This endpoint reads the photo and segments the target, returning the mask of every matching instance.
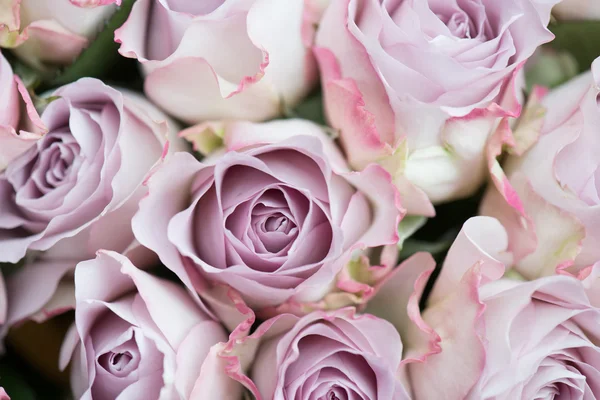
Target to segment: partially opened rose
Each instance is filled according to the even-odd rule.
[[[415,323],[412,335],[403,336],[409,349],[430,347],[431,351],[424,359],[425,363],[413,363],[408,366],[408,375],[416,398],[473,399],[548,399],[553,398],[596,399],[600,389],[600,310],[592,304],[583,283],[572,276],[555,276],[542,278],[529,282],[500,278],[505,267],[500,261],[507,243],[505,234],[499,224],[490,219],[475,218],[468,221],[462,234],[453,245],[422,314],[414,307],[411,317]],[[417,283],[414,297],[420,298],[423,286]]]
[[[429,201],[436,203],[468,196],[474,192],[485,178],[485,144],[499,118],[517,116],[520,112],[518,71],[537,47],[553,38],[546,26],[549,20],[551,6],[558,1],[510,0],[501,3],[495,0],[455,1],[383,1],[333,0],[321,22],[316,41],[316,54],[320,65],[327,115],[332,125],[339,130],[342,143],[354,168],[360,169],[370,162],[378,161],[390,171],[402,193],[409,213],[431,215],[435,212]]]
[[[546,109],[540,139],[531,149],[522,155],[513,154],[506,159],[502,170],[493,171],[495,185],[490,187],[482,203],[481,213],[498,218],[508,230],[510,241],[510,249],[515,254],[517,271],[529,279],[552,274],[570,267],[571,272],[576,272],[600,260],[600,248],[596,245],[600,239],[600,200],[598,186],[600,159],[600,142],[597,136],[597,127],[600,122],[600,109],[597,103],[597,97],[600,92],[597,85],[600,81],[600,64],[597,59],[592,66],[593,70],[557,88],[544,98],[541,104]]]
[[[252,0],[248,1],[226,0],[207,1],[187,0],[179,1],[141,0],[136,2],[126,23],[115,34],[115,40],[121,44],[120,54],[137,59],[141,62],[146,76],[145,89],[147,96],[169,113],[187,122],[198,122],[209,119],[230,119],[265,120],[280,114],[284,108],[295,106],[311,88],[317,77],[310,47],[314,31],[312,24],[318,13],[316,6],[306,10],[304,0]],[[312,9],[315,15],[308,14]]]
[[[61,283],[61,277],[71,271],[78,262],[93,257],[98,249],[107,249],[126,253],[142,266],[147,253],[135,242],[131,227],[131,219],[146,191],[142,184],[150,169],[161,159],[169,130],[164,115],[159,113],[145,100],[109,87],[95,79],[83,79],[59,89],[51,95],[58,97],[44,109],[41,119],[48,132],[36,141],[22,139],[27,149],[11,161],[0,175],[0,262],[16,262],[28,254],[25,266],[8,277],[7,284],[10,302],[8,321],[13,323],[41,310],[46,317],[54,310],[61,310],[72,304],[72,291]],[[177,148],[177,143],[172,143],[171,148]]]
[[[105,22],[116,8],[110,4],[121,1],[92,0],[8,0],[2,3],[4,9],[0,17],[0,46],[14,48],[14,53],[23,61],[34,67],[42,69],[50,66],[70,64],[102,29]]]
[[[560,20],[595,20],[600,19],[600,3],[595,0],[563,0],[555,6],[552,11],[553,15]]]
[[[102,251],[95,259],[79,263],[75,274],[77,306],[74,327],[66,337],[61,354],[61,362],[63,369],[71,358],[71,383],[75,397],[99,400],[106,399],[192,399],[207,398],[236,400],[241,397],[241,386],[229,379],[222,368],[222,361],[218,356],[218,343],[227,340],[227,334],[221,325],[207,316],[184,288],[173,283],[155,277],[138,269],[126,258],[116,253]]]
[[[290,301],[298,303],[320,300],[333,287],[336,275],[350,259],[352,250],[396,243],[398,222],[402,214],[397,195],[387,172],[378,166],[370,166],[360,173],[348,172],[341,155],[333,143],[316,124],[300,120],[287,120],[258,124],[240,122],[227,125],[222,133],[227,152],[202,163],[187,153],[176,153],[149,178],[149,196],[143,200],[133,222],[134,232],[140,243],[156,252],[167,267],[175,272],[184,283],[191,287],[198,278],[224,283],[236,289],[251,307],[260,309]]]
[[[410,399],[409,392],[399,377],[403,346],[400,336],[393,326],[386,321],[370,315],[355,315],[355,309],[345,308],[331,312],[314,312],[301,318],[286,313],[266,321],[249,337],[240,341],[231,340],[228,347],[233,376],[237,376],[258,400],[309,399],[322,400],[391,400]],[[245,375],[241,369],[243,361],[252,359]]]
[[[10,161],[19,155],[30,146],[32,141],[38,140],[45,130],[33,105],[31,99],[27,90],[21,81],[14,73],[10,65],[0,52],[0,171],[4,170]]]

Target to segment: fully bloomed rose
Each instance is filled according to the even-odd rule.
[[[286,107],[294,106],[311,88],[317,76],[310,48],[314,31],[312,25],[320,12],[317,4],[305,7],[304,0],[241,0],[182,1],[142,0],[136,2],[127,22],[115,34],[115,41],[122,43],[120,53],[127,57],[137,58],[141,62],[146,76],[145,91],[148,97],[172,115],[187,122],[198,122],[210,119],[228,119],[265,120],[277,115]]]
[[[552,13],[560,20],[584,20],[588,19],[595,20],[600,19],[600,3],[595,0],[563,0],[553,8]]]
[[[14,53],[21,59],[30,65],[42,69],[49,66],[70,64],[90,42],[104,26],[104,22],[114,12],[115,7],[108,4],[119,3],[121,1],[101,0],[8,0],[3,3],[0,15],[0,46],[14,48]]]
[[[593,66],[593,72],[586,73],[556,89],[544,98],[541,104],[546,110],[538,142],[522,155],[513,154],[504,162],[504,175],[500,169],[493,170],[495,185],[490,187],[482,204],[481,213],[498,218],[508,230],[511,248],[517,261],[516,269],[524,276],[531,279],[543,275],[548,275],[571,267],[571,272],[575,272],[600,260],[600,248],[596,245],[600,239],[600,200],[598,186],[600,159],[600,142],[597,137],[597,127],[600,122],[600,109],[597,103],[597,97],[600,92],[597,85],[600,81],[600,64],[597,59]]]
[[[202,292],[194,283],[200,278],[229,285],[238,291],[249,305],[256,309],[280,305],[286,302],[300,303],[318,301],[334,287],[336,275],[349,262],[352,250],[396,243],[398,239],[397,228],[402,213],[396,191],[387,172],[377,165],[370,166],[360,173],[349,172],[337,148],[318,126],[303,120],[286,120],[260,124],[241,122],[226,125],[221,132],[226,152],[203,163],[186,153],[176,153],[149,178],[149,196],[142,200],[139,211],[132,222],[136,238],[145,246],[156,252],[167,267],[174,271],[185,284]]]
[[[28,148],[11,161],[0,176],[0,262],[17,262],[27,254],[24,266],[6,279],[10,302],[8,322],[15,322],[39,310],[57,294],[47,310],[64,308],[71,304],[68,288],[61,283],[61,278],[80,261],[92,258],[98,249],[107,249],[126,253],[141,265],[147,254],[135,241],[131,228],[131,220],[146,190],[142,184],[150,169],[161,159],[167,138],[168,128],[165,117],[144,100],[109,87],[95,79],[83,79],[54,91],[53,95],[58,97],[47,106],[40,117],[48,132],[36,141],[24,140]]]
[[[334,0],[326,11],[317,34],[315,50],[321,70],[327,115],[332,125],[340,131],[341,139],[352,166],[358,170],[376,160],[389,170],[401,191],[409,213],[432,215],[434,211],[430,201],[436,203],[471,195],[485,178],[485,145],[499,117],[515,117],[520,113],[518,72],[523,64],[541,44],[550,41],[553,37],[546,27],[550,17],[550,8],[558,1],[524,0],[422,1],[402,0],[384,1]]]
[[[62,368],[71,360],[71,384],[75,398],[96,399],[193,399],[206,398],[235,400],[241,397],[241,386],[226,376],[218,353],[218,343],[228,339],[223,327],[202,311],[187,290],[173,283],[155,277],[138,269],[125,257],[113,252],[101,251],[95,259],[78,264],[75,275],[77,308],[74,327],[66,337],[61,354]]]
[[[597,298],[597,270],[591,276],[596,282],[582,282],[572,276],[555,276],[542,278],[529,282],[500,278],[504,271],[504,263],[500,261],[506,254],[507,236],[496,220],[480,217],[469,220],[450,251],[423,312],[419,314],[418,301],[433,266],[416,281],[415,301],[409,311],[413,324],[412,334],[403,335],[408,350],[429,348],[429,353],[418,363],[409,363],[407,373],[415,398],[471,399],[548,399],[553,398],[596,399],[600,389],[600,310],[594,302]],[[387,288],[388,296],[393,288]]]
[[[314,312],[301,318],[286,313],[266,321],[249,337],[241,341],[232,339],[226,349],[229,354],[232,375],[244,383],[257,400],[309,399],[320,400],[373,400],[384,399],[389,400],[410,399],[409,393],[399,377],[403,346],[400,336],[392,324],[371,315],[355,315],[354,308],[345,308],[331,312]],[[246,360],[252,360],[247,366],[242,365]]]

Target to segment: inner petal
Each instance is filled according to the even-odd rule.
[[[132,336],[128,341],[101,355],[98,359],[98,364],[106,371],[112,375],[120,378],[128,375],[137,369],[140,361],[140,356],[135,341]]]

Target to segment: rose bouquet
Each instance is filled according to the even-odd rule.
[[[0,399],[243,400],[600,399],[600,86],[600,6],[590,0],[68,0],[4,0],[0,10]]]

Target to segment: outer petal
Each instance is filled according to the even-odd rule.
[[[69,64],[75,59],[88,44],[88,39],[73,33],[69,31],[57,22],[53,20],[42,20],[31,23],[25,30],[24,34],[27,34],[27,39],[24,43],[13,50],[19,57],[29,64],[37,68],[43,68],[43,63],[56,64]]]
[[[222,135],[224,139],[225,148],[229,151],[236,151],[246,148],[259,145],[278,143],[296,136],[312,136],[319,139],[329,162],[336,171],[347,171],[348,169],[343,156],[333,140],[328,137],[321,127],[309,121],[297,119],[292,119],[288,120],[278,120],[260,124],[256,124],[244,122],[235,122],[226,124]]]
[[[15,81],[13,88],[6,90],[14,98],[8,102],[15,104],[18,109],[14,116],[10,118],[11,121],[6,120],[0,121],[0,172],[5,169],[10,162],[24,152],[45,134],[47,130],[35,108],[27,89],[18,77],[12,75],[11,80]],[[19,127],[24,129],[17,133]],[[7,108],[13,107],[13,105],[7,105]]]
[[[370,146],[365,148],[371,149],[376,141],[393,146],[398,138],[395,125],[393,112],[384,85],[381,81],[376,67],[372,63],[370,56],[362,43],[358,41],[350,31],[348,22],[349,18],[350,0],[333,0],[325,12],[316,39],[316,53],[321,71],[322,85],[325,96],[325,107],[332,126],[342,130],[342,139],[350,155],[351,163],[360,162],[360,144],[355,142],[359,140],[357,129],[362,126],[370,126],[368,137]],[[348,96],[342,92],[349,89],[352,108],[346,108],[336,102]],[[335,85],[340,84],[342,91],[341,95],[334,92],[329,96],[330,84]],[[354,121],[343,121],[352,115]],[[360,121],[359,126],[351,126],[356,121]],[[375,161],[369,158],[368,162]],[[335,86],[331,89],[336,91]]]
[[[227,363],[226,371],[231,378],[239,382],[244,386],[255,396],[257,400],[266,400],[259,391],[256,385],[248,376],[248,371],[251,364],[261,343],[278,336],[290,330],[300,318],[290,314],[281,314],[262,323],[253,334],[247,337],[240,339],[236,337],[232,337],[220,353],[220,355]],[[263,373],[273,373],[273,367]]]
[[[533,222],[525,212],[523,204],[517,192],[511,184],[496,158],[502,153],[502,149],[505,144],[514,145],[515,143],[508,121],[504,119],[491,139],[487,152],[488,164],[493,185],[489,187],[481,204],[480,213],[497,218],[509,233],[509,249],[517,262],[536,248],[537,240],[533,226]]]
[[[35,262],[26,266],[10,275],[7,279],[7,291],[9,302],[7,327],[26,319],[37,313],[41,313],[37,319],[43,316],[47,318],[74,307],[75,302],[73,285],[65,284],[61,284],[61,279],[67,274],[73,271],[76,262],[65,260],[61,261],[49,261]],[[50,303],[54,296],[55,301]]]
[[[314,50],[320,65],[323,82],[323,87],[325,99],[325,107],[330,123],[343,134],[341,139],[348,156],[350,164],[355,168],[360,169],[369,163],[376,161],[382,157],[393,153],[393,148],[383,141],[377,129],[375,115],[365,107],[363,96],[353,79],[342,77],[334,55],[329,49],[317,47]]]
[[[94,7],[112,4],[115,4],[120,6],[122,0],[70,0],[72,4],[76,5],[80,7]]]
[[[172,217],[187,206],[188,191],[184,189],[191,184],[196,173],[204,167],[189,154],[181,152],[173,155],[168,163],[164,164],[153,173],[147,183],[150,195],[141,201],[139,210],[132,220],[132,226],[136,239],[143,245],[156,251],[162,262],[174,272],[189,289],[196,289],[189,271],[185,266],[176,248],[170,244],[167,235],[167,228]],[[147,221],[153,221],[153,229],[147,229]],[[200,277],[196,275],[195,279],[202,281]],[[210,311],[206,310],[211,316]]]
[[[355,187],[369,198],[371,203],[373,219],[369,228],[358,240],[359,246],[373,247],[398,243],[399,238],[398,233],[398,225],[406,212],[401,206],[400,201],[400,196],[393,184],[389,173],[381,167],[377,165],[369,165],[361,173],[351,173],[345,174],[346,179]],[[352,214],[351,209],[349,209],[342,222],[342,228],[350,228],[357,216]]]
[[[144,86],[146,94],[169,113],[187,122],[193,123],[209,119],[221,118],[253,120],[257,121],[267,119],[278,114],[280,108],[279,99],[276,93],[263,81],[255,83],[237,95],[227,98],[223,98],[212,68],[203,58],[195,57],[186,57],[174,61],[166,66],[152,71],[146,79]],[[180,79],[183,76],[194,76],[191,80]],[[190,102],[191,97],[194,101]]]
[[[409,299],[414,290],[415,284],[420,276],[425,273],[431,274],[435,267],[435,262],[429,253],[417,253],[399,265],[379,284],[375,288],[376,293],[368,302],[364,311],[365,312],[386,320],[392,323],[396,327],[403,338],[412,323],[410,319],[408,307],[409,303]]]
[[[484,323],[482,315],[486,306],[480,301],[478,292],[480,281],[479,264],[468,271],[450,295],[437,303],[429,305],[423,314],[421,322],[427,325],[437,333],[440,347],[437,354],[431,354],[424,363],[412,363],[407,367],[413,392],[416,398],[427,398],[464,399],[477,381],[485,365],[486,354],[483,340],[485,333]],[[419,331],[415,329],[408,336],[410,342],[415,335],[422,335]],[[449,365],[453,366],[450,371]]]
[[[465,222],[458,236],[455,240],[446,257],[443,267],[428,301],[434,304],[450,295],[454,291],[454,287],[459,284],[469,269],[475,264],[479,264],[480,278],[484,283],[497,280],[502,277],[505,271],[505,263],[500,260],[504,260],[510,263],[510,254],[507,253],[508,239],[506,232],[497,219],[486,217],[473,217]]]

